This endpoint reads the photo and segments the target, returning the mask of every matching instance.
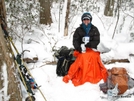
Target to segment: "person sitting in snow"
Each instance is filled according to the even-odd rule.
[[[72,84],[73,83],[75,87],[76,86],[84,84],[85,82],[89,82],[94,84],[99,82],[102,78],[106,83],[107,75],[107,71],[103,64],[102,63],[100,57],[100,52],[97,51],[97,46],[100,42],[100,34],[97,27],[92,24],[92,18],[91,14],[87,12],[88,13],[84,13],[81,18],[82,22],[82,24],[76,30],[73,36],[73,45],[75,49],[74,53],[72,54],[76,57],[77,57],[74,63],[71,65],[67,75],[64,76],[63,79],[64,82],[68,83],[69,80],[72,80]],[[85,51],[83,47],[83,45],[85,47]]]
[[[80,27],[77,28],[73,36],[73,43],[74,47],[77,51],[81,53],[82,51],[81,44],[85,44],[85,47],[97,49],[97,46],[100,42],[100,34],[97,27],[95,26],[91,23],[92,21],[92,17],[90,13],[84,13],[81,18],[82,24],[81,23]]]

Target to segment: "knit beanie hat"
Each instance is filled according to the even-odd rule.
[[[90,19],[88,20],[92,21],[92,17],[90,13],[86,12],[88,13],[84,13],[81,18],[81,22],[82,21],[85,19]]]

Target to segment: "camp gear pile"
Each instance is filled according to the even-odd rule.
[[[100,85],[100,90],[104,92],[103,93],[107,94],[108,92],[108,90],[112,90],[113,89],[117,86],[118,93],[116,94],[119,95],[124,94],[127,90],[133,87],[134,87],[134,81],[128,74],[126,69],[122,67],[113,67],[112,69],[108,69],[108,75],[107,82],[103,83],[100,84],[99,87]]]
[[[57,64],[56,73],[58,76],[62,76],[66,75],[69,69],[71,64],[75,61],[75,57],[74,59],[73,54],[74,49],[72,48],[70,48],[70,49],[65,46],[62,46],[60,49],[55,52],[55,54],[54,54],[57,59],[58,59]]]

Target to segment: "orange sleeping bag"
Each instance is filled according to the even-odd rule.
[[[63,81],[67,83],[70,80],[72,80],[72,82],[74,85],[75,86],[81,85],[85,83],[85,82],[89,82],[94,84],[98,83],[101,79],[105,80],[103,81],[106,82],[107,76],[107,71],[103,64],[102,63],[100,57],[100,52],[92,50],[93,49],[87,48],[86,51],[86,53],[80,53],[73,64],[71,65],[67,75],[66,74],[63,78]]]

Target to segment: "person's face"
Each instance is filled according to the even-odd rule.
[[[88,25],[90,22],[90,20],[88,19],[83,19],[83,23],[86,25]]]

